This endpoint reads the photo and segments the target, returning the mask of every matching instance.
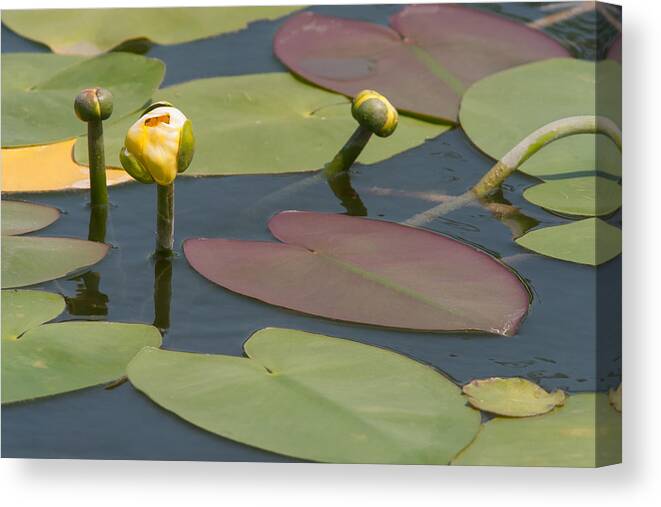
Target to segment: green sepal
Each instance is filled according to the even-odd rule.
[[[180,135],[177,157],[177,169],[178,173],[183,173],[189,166],[193,157],[195,149],[195,140],[192,128],[192,123],[188,118],[182,128]]]
[[[174,107],[170,102],[166,101],[158,101],[152,104],[151,104],[142,112],[142,116],[143,116],[153,110],[160,107]]]
[[[147,170],[134,155],[132,155],[124,146],[120,151],[120,160],[123,167],[129,175],[139,182],[146,184],[154,183],[154,180]]]

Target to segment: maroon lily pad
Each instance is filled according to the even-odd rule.
[[[189,239],[183,244],[186,258],[195,270],[208,279],[232,291],[275,305],[332,319],[397,328],[431,331],[471,330],[506,335],[514,335],[529,306],[529,293],[518,277],[508,268],[484,252],[453,239],[433,232],[390,222],[326,213],[287,211],[274,216],[269,223],[269,230],[284,243],[222,239]]]
[[[622,64],[622,36],[619,34],[609,49],[607,53],[607,58],[614,60]]]
[[[314,84],[352,97],[362,89],[374,89],[387,96],[400,111],[429,119],[456,122],[461,94],[472,83],[488,75],[508,68],[542,59],[571,56],[560,43],[542,32],[501,16],[467,7],[443,4],[408,6],[390,19],[391,27],[304,12],[288,20],[277,32],[274,42],[275,55],[293,72]]]

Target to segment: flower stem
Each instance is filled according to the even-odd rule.
[[[498,161],[470,190],[406,220],[403,224],[415,226],[422,226],[441,216],[445,215],[477,200],[485,198],[500,187],[502,183],[528,159],[551,142],[574,135],[583,134],[602,134],[608,136],[621,151],[622,147],[620,130],[612,120],[601,116],[586,115],[569,117],[551,122],[539,128],[527,136]]]
[[[173,267],[171,258],[159,257],[155,259],[154,272],[154,320],[153,325],[159,329],[163,334],[170,328],[170,314],[172,286],[172,271]]]
[[[171,256],[174,243],[174,183],[167,185],[156,185],[157,189],[157,226],[156,255],[159,257],[167,257]]]
[[[325,165],[324,172],[325,176],[329,179],[341,173],[348,171],[368,142],[372,135],[371,131],[361,125],[359,125],[349,139],[329,163]]]
[[[107,206],[108,202],[108,197],[104,151],[103,128],[101,120],[88,121],[88,149],[90,173],[90,184],[91,204],[92,208]]]

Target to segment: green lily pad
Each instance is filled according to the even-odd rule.
[[[520,245],[530,250],[546,256],[577,263],[595,266],[607,262],[621,253],[621,230],[597,218],[589,218],[580,221],[549,227],[534,230],[514,240]]]
[[[329,162],[358,125],[351,115],[349,100],[342,96],[307,85],[286,73],[271,73],[195,80],[159,90],[153,100],[165,100],[174,104],[191,119],[196,133],[196,153],[191,165],[183,175],[223,175],[294,172],[318,170]],[[366,164],[374,163],[421,144],[427,139],[437,136],[448,130],[450,126],[436,125],[410,118],[400,118],[399,127],[393,135],[385,139],[373,138],[357,160]],[[131,116],[105,130],[107,161],[111,166],[120,167],[119,154],[129,127],[138,116]],[[76,143],[74,155],[78,162],[87,163],[86,139],[82,138]]]
[[[622,383],[614,390],[609,390],[609,401],[616,410],[621,413],[622,411]]]
[[[57,317],[65,308],[65,299],[60,295],[42,291],[26,290],[5,290],[1,292],[2,324],[2,339],[16,339],[26,332]]]
[[[463,391],[471,405],[481,410],[495,414],[512,417],[527,417],[546,413],[558,406],[564,404],[566,396],[562,389],[550,393],[534,383],[522,378],[490,378],[482,380],[475,380],[464,386]]]
[[[92,55],[108,51],[127,41],[138,39],[147,39],[160,44],[175,44],[204,38],[223,33],[240,30],[253,21],[264,19],[273,20],[303,8],[299,6],[261,6],[257,7],[163,8],[61,9],[15,10],[2,12],[2,22],[15,32],[26,38],[48,45],[55,53]]]
[[[164,64],[156,59],[125,53],[114,53],[92,58],[46,54],[13,53],[2,55],[2,147],[11,147],[53,143],[82,135],[88,130],[86,124],[78,119],[73,112],[73,100],[82,89],[96,86],[108,88],[113,94],[114,110],[113,115],[107,123],[111,123],[143,106],[158,87],[164,75]]]
[[[485,423],[474,441],[452,461],[452,465],[532,466],[559,467],[595,467],[621,462],[621,416],[610,405],[606,394],[584,393],[568,397],[565,405],[543,415],[525,418],[505,418],[497,417]]]
[[[62,277],[99,262],[105,256],[109,249],[108,245],[101,243],[71,238],[39,237],[6,236],[2,237],[2,288],[11,288],[32,285]]]
[[[140,324],[79,321],[46,324],[26,332],[18,339],[2,339],[2,403],[9,403],[64,393],[116,380],[125,374],[126,366],[139,350],[146,346],[160,346],[161,336],[156,327]]]
[[[248,358],[167,351],[146,347],[130,362],[127,371],[130,382],[159,405],[191,423],[213,433],[266,450],[313,461],[350,463],[447,464],[453,456],[473,439],[479,427],[480,413],[466,406],[459,387],[435,370],[396,353],[351,341],[287,329],[268,328],[258,331],[243,345]]]
[[[2,235],[16,235],[36,231],[46,227],[59,219],[60,213],[56,208],[24,202],[2,200],[1,206],[1,227]]]
[[[573,59],[550,59],[509,69],[485,78],[471,86],[463,96],[460,108],[460,122],[467,135],[480,149],[495,159],[499,159],[527,135],[547,123],[565,117],[579,115],[602,115],[621,125],[621,65],[611,59],[596,63]],[[544,179],[570,175],[583,175],[597,171],[616,177],[621,176],[621,153],[609,139],[601,135],[583,134],[559,140],[542,149],[520,167],[521,171]]]
[[[562,214],[584,216],[595,216],[606,215],[614,212],[621,207],[621,186],[614,181],[601,177],[582,177],[550,181],[527,189],[522,195],[530,202],[546,209]]]

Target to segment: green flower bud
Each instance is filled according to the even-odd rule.
[[[109,90],[102,88],[89,88],[81,91],[76,98],[74,102],[74,109],[78,118],[84,122],[99,121],[105,120],[111,116],[113,109],[113,98],[112,94]]]
[[[360,125],[368,129],[378,136],[383,137],[389,137],[395,130],[398,123],[398,115],[397,111],[387,99],[376,91],[368,90],[362,90],[354,99],[352,105],[352,115]]]
[[[143,114],[129,129],[122,149],[120,153],[120,160],[125,170],[134,178],[143,183],[151,183],[155,182],[160,185],[168,185],[173,182],[177,174],[185,171],[191,163],[194,154],[195,144],[191,121],[180,111],[168,103],[162,102],[151,105]]]

